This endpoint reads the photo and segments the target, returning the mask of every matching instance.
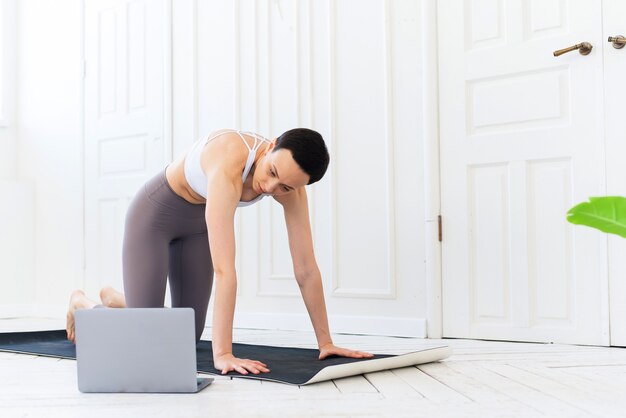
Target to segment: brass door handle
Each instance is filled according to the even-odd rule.
[[[593,47],[589,42],[582,42],[582,43],[574,45],[570,47],[559,50],[552,52],[555,57],[571,51],[578,50],[581,55],[588,55],[591,51]]]
[[[608,42],[612,42],[612,46],[616,49],[620,49],[624,47],[626,43],[626,39],[623,35],[618,35],[614,37],[608,37]]]

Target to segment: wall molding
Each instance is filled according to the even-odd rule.
[[[336,181],[337,177],[336,164],[331,164],[331,186],[332,266],[332,296],[345,297],[392,299],[396,299],[396,256],[395,245],[396,239],[394,205],[395,196],[394,189],[394,158],[393,95],[391,45],[391,31],[389,27],[390,9],[388,0],[383,0],[383,35],[384,39],[383,49],[384,105],[385,142],[387,185],[387,257],[388,261],[387,272],[387,287],[375,289],[345,288],[341,286],[338,271],[338,262],[340,258],[337,244],[338,238],[337,227],[338,223],[336,214],[338,202]],[[336,28],[336,19],[335,2],[329,0],[329,48],[330,88],[329,95],[330,99],[329,108],[331,138],[330,143],[330,152],[337,161],[337,150],[334,146],[336,135],[335,115],[336,109],[336,68],[335,64],[336,56],[335,38]]]

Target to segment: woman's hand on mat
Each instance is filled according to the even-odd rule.
[[[267,365],[259,361],[247,359],[242,359],[234,357],[231,353],[227,354],[223,354],[214,360],[214,365],[216,369],[221,370],[222,375],[230,371],[235,371],[245,375],[251,372],[257,374],[270,371],[267,367]]]
[[[322,360],[332,355],[344,357],[359,358],[370,358],[374,356],[373,354],[365,352],[348,349],[335,346],[332,342],[324,345],[319,348],[320,351],[319,360]]]

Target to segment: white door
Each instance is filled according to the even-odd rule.
[[[86,289],[94,297],[101,285],[111,284],[122,290],[121,249],[125,214],[130,200],[143,182],[160,170],[171,157],[169,136],[164,135],[164,5],[162,1],[90,0],[84,2],[85,42],[85,187]]]
[[[626,196],[626,164],[624,164],[624,155],[626,155],[626,131],[623,120],[624,98],[626,98],[626,47],[619,49],[614,48],[607,40],[609,36],[613,37],[617,35],[626,36],[626,22],[623,18],[626,14],[626,3],[620,0],[603,0],[604,56],[604,67],[606,142],[607,164],[607,194]],[[611,345],[626,346],[626,240],[617,236],[609,236],[610,316]]]
[[[444,336],[525,341],[546,341],[588,344],[608,344],[608,286],[606,276],[606,237],[591,228],[575,227],[566,222],[565,214],[573,204],[604,193],[604,171],[602,79],[603,75],[602,49],[606,42],[602,33],[601,3],[594,0],[578,1],[484,1],[445,1],[438,2],[440,95],[441,173],[443,230],[442,256]],[[593,45],[592,53],[584,56],[575,51],[554,58],[552,52],[585,41]]]
[[[174,2],[174,74],[176,89],[174,137],[182,146],[197,136],[190,133],[196,117],[199,136],[221,127],[243,128],[273,137],[293,127],[309,127],[320,131],[330,147],[331,165],[324,179],[308,188],[316,257],[322,273],[331,331],[393,335],[426,336],[426,302],[424,258],[424,214],[422,192],[421,139],[421,6],[417,1],[246,1],[216,0],[195,2],[188,0]],[[312,329],[293,271],[282,207],[271,199],[264,199],[260,204],[238,210],[238,293],[234,327]],[[181,117],[188,119],[187,127],[180,123]]]

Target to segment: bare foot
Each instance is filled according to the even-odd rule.
[[[100,290],[100,297],[102,304],[108,307],[113,308],[125,308],[126,306],[125,302],[125,298],[123,294],[117,291],[111,286],[106,286]]]
[[[69,308],[67,315],[67,321],[66,325],[67,337],[71,342],[75,343],[75,327],[74,316],[76,309],[90,309],[97,304],[96,303],[87,298],[82,290],[76,290],[71,294]]]

